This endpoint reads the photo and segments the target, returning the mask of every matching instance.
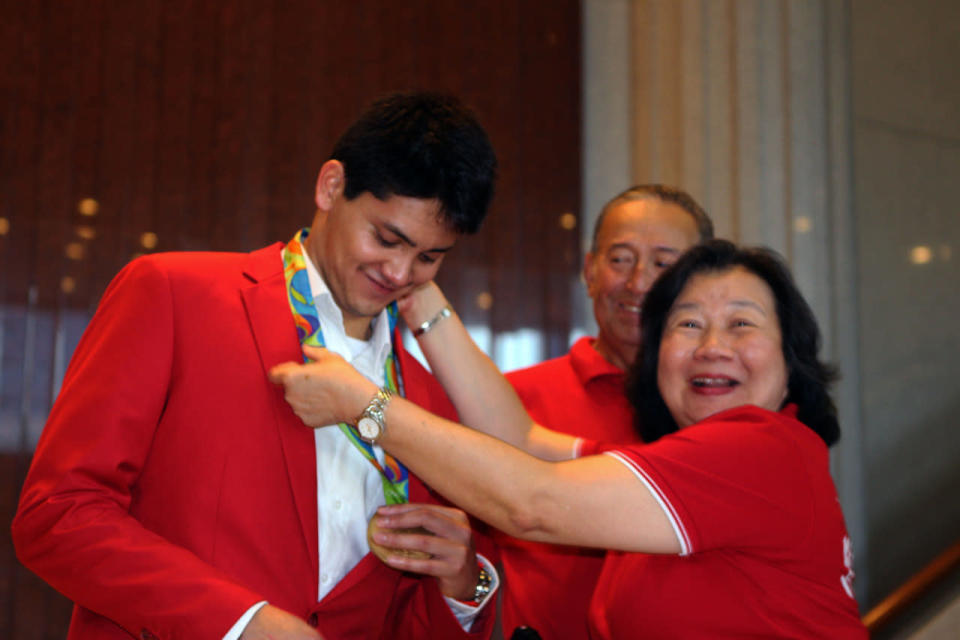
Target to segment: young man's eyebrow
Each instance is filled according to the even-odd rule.
[[[405,234],[401,230],[391,223],[387,222],[382,226],[386,229],[399,238],[406,244],[413,248],[417,248],[417,245]],[[432,248],[423,250],[427,253],[445,253],[452,249],[453,244],[449,246]]]

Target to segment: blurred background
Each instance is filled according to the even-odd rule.
[[[441,282],[480,345],[506,370],[563,354],[575,337],[595,331],[579,273],[594,218],[605,200],[635,182],[668,182],[684,187],[712,213],[719,236],[772,246],[786,256],[824,331],[826,352],[844,374],[837,395],[845,435],[833,451],[832,467],[856,552],[857,596],[864,614],[957,544],[960,539],[960,439],[953,435],[960,406],[960,254],[960,70],[960,3],[943,0],[456,0],[104,1],[8,0],[0,13],[0,393],[0,639],[64,638],[71,605],[16,562],[8,533],[20,486],[69,358],[107,283],[126,262],[141,253],[177,250],[251,250],[289,237],[313,218],[313,182],[336,137],[369,101],[389,91],[417,88],[455,92],[475,109],[499,154],[500,180],[491,213],[479,235],[461,241],[441,271]],[[952,615],[939,606],[960,594],[956,569],[923,602],[886,628],[887,637],[903,637]]]

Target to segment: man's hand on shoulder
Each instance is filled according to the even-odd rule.
[[[382,507],[374,517],[377,530],[373,535],[374,542],[388,549],[384,562],[397,569],[436,577],[441,591],[445,596],[461,600],[468,600],[473,597],[478,578],[479,569],[473,542],[473,535],[467,515],[461,509],[430,504],[405,504]],[[391,531],[391,529],[415,529],[420,526],[429,533],[405,533]]]
[[[301,619],[279,608],[266,604],[253,617],[241,635],[239,640],[323,640],[323,636]]]

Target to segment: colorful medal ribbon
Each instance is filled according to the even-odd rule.
[[[302,244],[310,229],[304,228],[296,234],[283,250],[284,276],[290,305],[300,343],[311,346],[326,347],[310,286]],[[408,470],[385,451],[384,466],[379,463],[370,444],[361,440],[355,429],[346,423],[339,423],[340,429],[380,474],[387,504],[401,504],[409,501]],[[398,394],[399,380],[396,363],[395,350],[393,344],[386,360],[384,374],[386,387],[394,394]],[[391,303],[387,308],[390,334],[392,343],[398,316],[396,304]],[[305,355],[304,361],[309,362]]]

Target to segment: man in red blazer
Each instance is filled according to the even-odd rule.
[[[295,416],[266,374],[276,364],[302,358],[299,327],[313,316],[328,347],[344,354],[380,384],[393,376],[404,395],[431,411],[455,417],[449,401],[433,378],[402,349],[388,306],[432,277],[459,235],[477,231],[491,199],[497,161],[483,129],[458,101],[434,94],[397,94],[377,102],[342,136],[318,174],[314,223],[290,241],[249,253],[173,253],[148,256],[131,262],[112,282],[75,353],[37,449],[12,528],[19,560],[76,603],[69,638],[347,638],[477,638],[490,636],[494,608],[484,594],[496,588],[496,576],[461,511],[439,504],[415,477],[403,478],[377,446],[366,447],[381,467],[391,469],[395,484],[390,485],[345,432],[327,428],[337,439],[323,439]],[[367,552],[366,521],[394,489],[420,505],[422,526],[434,535],[410,534],[408,545],[432,555],[430,575],[398,573]],[[290,276],[299,269],[311,286],[300,317]]]

